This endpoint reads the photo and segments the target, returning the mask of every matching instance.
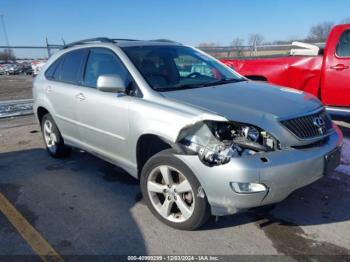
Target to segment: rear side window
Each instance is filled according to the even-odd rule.
[[[111,51],[107,49],[103,48],[95,48],[91,49],[87,60],[83,83],[86,86],[96,88],[97,80],[100,75],[119,75],[123,79],[127,79],[128,73],[126,69],[116,55]]]
[[[46,78],[52,80],[59,80],[60,66],[62,59],[63,58],[59,58],[46,70],[45,75]]]
[[[84,55],[86,50],[82,49],[78,50],[76,50],[71,52],[64,55],[64,59],[61,66],[60,79],[61,81],[65,82],[74,83],[78,83],[80,79],[81,67],[84,59]]]
[[[345,30],[347,31],[344,31],[340,38],[338,43],[337,45],[336,52],[337,56],[342,57],[350,57],[350,30]]]

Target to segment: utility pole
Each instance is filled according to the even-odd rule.
[[[5,43],[7,47],[7,49],[4,49],[5,53],[7,53],[9,58],[7,60],[13,55],[12,50],[11,50],[8,38],[5,22],[4,18],[4,14],[0,14],[1,21],[4,35],[5,39]]]
[[[8,47],[9,46],[9,42],[7,32],[4,18],[4,14],[0,14],[2,24],[4,36],[5,38],[5,43]]]
[[[48,59],[51,55],[51,51],[50,46],[48,42],[48,38],[46,36],[46,49],[47,47]]]

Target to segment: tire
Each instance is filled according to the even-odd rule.
[[[200,184],[195,176],[189,167],[179,159],[175,157],[173,149],[168,149],[158,153],[149,159],[144,166],[141,173],[140,183],[143,196],[148,207],[155,216],[164,223],[176,229],[185,230],[193,230],[198,228],[206,222],[210,216],[210,208],[206,196],[199,196],[198,191],[200,188]]]
[[[49,155],[55,158],[63,158],[68,156],[71,152],[71,148],[65,145],[62,137],[60,132],[51,115],[49,113],[44,115],[41,121],[41,128],[43,136],[47,151]]]

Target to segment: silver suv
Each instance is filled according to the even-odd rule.
[[[201,226],[211,214],[218,216],[232,214],[255,207],[276,203],[286,198],[291,192],[320,178],[339,164],[342,135],[339,129],[331,120],[318,99],[303,92],[248,80],[210,56],[197,49],[174,42],[162,40],[154,41],[143,41],[101,38],[95,38],[69,44],[52,56],[34,82],[35,113],[41,126],[48,153],[54,157],[66,157],[73,147],[80,148],[121,167],[133,176],[139,178],[143,196],[151,212],[163,222],[178,229],[190,230]]]

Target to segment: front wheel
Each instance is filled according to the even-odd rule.
[[[160,220],[173,228],[185,230],[193,230],[199,227],[206,222],[210,215],[209,206],[206,198],[204,194],[201,190],[200,184],[191,170],[179,159],[175,157],[173,150],[164,150],[151,158],[147,162],[142,170],[141,179],[141,189],[145,200],[152,213]]]

